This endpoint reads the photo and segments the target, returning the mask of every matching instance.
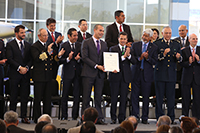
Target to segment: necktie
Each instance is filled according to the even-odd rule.
[[[71,44],[72,48],[73,53],[75,50],[74,45],[76,44],[73,43]]]
[[[125,52],[124,47],[123,45],[122,47],[122,54],[123,56]]]
[[[85,34],[84,32],[83,34],[83,40],[85,40],[86,39]]]
[[[192,51],[193,50],[192,54],[193,60],[194,62],[195,60],[195,49],[193,47]]]
[[[120,23],[120,27],[119,28],[121,33],[122,31],[122,25]]]
[[[97,45],[97,52],[99,55],[100,49],[100,45],[98,40],[96,41]]]
[[[55,38],[53,34],[53,32],[51,32],[51,36],[54,43],[55,42]]]
[[[141,62],[141,69],[144,69],[143,63],[144,65],[144,58]],[[142,53],[146,51],[146,44],[144,44],[144,49],[143,47]]]
[[[21,51],[22,56],[24,56],[24,49],[23,44],[20,40],[21,47],[20,45]]]
[[[182,45],[184,48],[185,43],[184,45],[184,41],[185,39],[183,37],[182,41]]]

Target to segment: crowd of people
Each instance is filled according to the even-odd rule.
[[[56,27],[56,20],[53,18],[48,18],[46,21],[47,30],[41,27],[37,32],[38,39],[35,43],[31,44],[25,41],[25,27],[21,25],[16,26],[14,30],[15,34],[15,38],[11,41],[7,43],[5,49],[3,41],[0,41],[0,61],[1,67],[7,62],[8,68],[10,87],[10,110],[16,111],[17,98],[20,94],[21,102],[21,122],[29,124],[30,122],[27,118],[27,103],[30,90],[30,73],[32,73],[31,77],[34,83],[34,109],[33,114],[35,124],[42,114],[51,114],[51,92],[52,81],[56,79],[59,65],[63,63],[62,76],[63,85],[62,102],[62,120],[68,120],[68,96],[72,85],[74,98],[72,112],[72,119],[76,120],[79,116],[80,93],[83,97],[82,104],[82,115],[90,105],[90,98],[93,85],[94,87],[94,99],[95,107],[98,113],[98,118],[94,121],[98,124],[106,125],[102,112],[101,105],[102,91],[104,86],[104,82],[107,77],[103,62],[103,52],[109,52],[118,53],[119,61],[119,70],[114,70],[110,72],[108,77],[111,93],[111,107],[110,111],[111,119],[111,124],[119,123],[127,127],[130,122],[123,124],[126,117],[126,103],[130,82],[131,84],[131,100],[132,110],[131,115],[135,117],[137,121],[148,125],[149,103],[149,99],[152,83],[155,82],[156,102],[156,118],[159,122],[159,118],[165,114],[162,107],[164,96],[166,96],[167,102],[167,114],[171,120],[170,124],[174,124],[175,116],[174,112],[175,102],[175,85],[177,81],[181,81],[182,99],[182,115],[189,116],[190,103],[191,97],[191,87],[193,92],[192,116],[200,120],[200,105],[198,104],[200,92],[200,61],[200,47],[197,46],[198,38],[195,34],[187,35],[188,31],[185,25],[178,26],[180,37],[171,40],[172,30],[168,25],[161,32],[164,38],[159,38],[159,32],[156,28],[150,29],[145,29],[142,34],[141,41],[135,43],[130,29],[128,25],[124,24],[125,16],[124,11],[118,10],[114,13],[115,22],[106,27],[105,42],[101,39],[104,34],[104,27],[100,24],[96,24],[93,29],[94,33],[93,35],[87,32],[87,20],[83,19],[79,21],[80,32],[74,28],[69,28],[67,33],[68,41],[63,42],[64,36],[60,33],[55,31]],[[0,84],[1,95],[3,95],[3,72],[0,70]],[[142,95],[142,114],[139,113],[139,96]],[[118,98],[120,94],[119,115],[116,114]],[[90,123],[86,123],[81,130],[93,125]],[[43,101],[43,112],[41,112],[41,101]],[[95,127],[90,130],[99,131]]]

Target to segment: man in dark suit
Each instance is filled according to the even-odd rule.
[[[148,124],[149,103],[149,98],[151,90],[151,85],[153,81],[154,76],[153,71],[154,71],[153,66],[154,65],[157,63],[158,55],[157,51],[157,47],[155,44],[151,43],[151,38],[153,35],[153,31],[150,29],[146,29],[143,33],[142,37],[142,41],[138,42],[132,44],[132,48],[134,52],[134,57],[136,58],[137,62],[135,65],[132,65],[132,80],[131,85],[132,89],[131,91],[132,111],[132,115],[136,116],[139,121],[140,118],[139,109],[139,99],[140,93],[141,93],[143,101],[142,114],[141,118],[143,124]]]
[[[40,103],[43,98],[43,114],[47,114],[50,115],[51,111],[51,90],[52,72],[53,74],[52,68],[53,70],[52,64],[54,59],[56,59],[56,61],[64,54],[64,50],[62,48],[61,51],[57,54],[59,55],[54,56],[52,46],[55,44],[53,43],[49,44],[51,45],[46,46],[46,42],[48,38],[48,34],[46,30],[42,28],[38,30],[38,36],[39,40],[34,43],[31,47],[31,53],[33,60],[33,71],[34,91],[34,109],[33,113],[34,117],[34,122],[37,123],[37,119],[41,116],[41,107]]]
[[[175,38],[174,40],[178,42],[180,44],[181,48],[181,50],[190,45],[189,38],[187,35],[188,31],[187,27],[184,25],[180,25],[178,29],[179,33],[179,37]],[[178,62],[177,64],[177,81],[179,84],[179,88],[181,88],[181,83],[180,85],[182,74],[182,68]]]
[[[7,60],[8,59],[4,59],[6,58],[5,55],[4,43],[3,40],[0,40],[0,96],[3,96],[3,90],[4,92],[3,87],[4,72],[3,66]],[[6,104],[2,101],[0,101],[0,108],[1,106],[0,111],[0,118],[3,119],[4,109],[4,105]]]
[[[181,54],[180,46],[178,42],[171,40],[171,35],[172,31],[170,27],[166,26],[168,27],[164,27],[162,31],[163,38],[158,40],[154,42],[158,47],[158,61],[156,65],[154,70],[155,78],[156,101],[156,116],[157,120],[160,116],[164,115],[164,113],[162,109],[162,105],[165,92],[166,93],[167,103],[167,108],[168,112],[167,115],[171,118],[172,122],[172,124],[176,124],[174,122],[175,116],[174,112],[175,98],[175,93],[176,73],[176,62],[180,62],[182,58],[180,52]]]
[[[132,42],[134,42],[134,40],[133,40],[130,28],[128,25],[124,24],[123,23],[125,19],[125,16],[122,10],[116,10],[114,16],[116,20],[117,21],[112,24],[107,26],[106,29],[106,30],[105,40],[109,49],[111,46],[118,45],[119,41],[118,43],[118,34],[123,31],[127,33],[128,35],[128,40],[126,45],[129,47],[131,47]]]
[[[103,120],[104,119],[101,108],[101,98],[104,82],[105,73],[103,63],[103,52],[106,52],[108,48],[106,42],[105,42],[100,39],[104,34],[104,29],[102,25],[98,24],[94,26],[94,35],[90,38],[83,41],[81,49],[82,59],[82,60],[84,63],[81,75],[82,76],[83,92],[83,96],[82,113],[88,107],[89,107],[90,98],[92,87],[93,84],[94,86],[94,91],[95,107],[97,110],[99,114],[98,120],[97,124],[105,124]]]
[[[114,71],[109,73],[109,77],[111,92],[111,110],[110,112],[111,116],[111,120],[112,120],[111,124],[115,124],[116,122],[117,117],[116,114],[117,107],[118,95],[120,95],[120,102],[118,120],[120,124],[126,117],[126,104],[128,91],[129,87],[129,83],[131,82],[131,71],[130,66],[131,62],[133,64],[137,63],[134,57],[133,52],[129,47],[126,47],[127,40],[127,36],[128,36],[126,32],[120,32],[118,37],[119,43],[120,44],[110,47],[109,51],[112,52],[118,53],[119,59],[119,71],[115,70]]]
[[[56,27],[56,20],[53,18],[49,18],[46,20],[46,24],[48,35],[48,41],[47,39],[46,43],[48,47],[51,43],[53,43],[52,50],[53,48],[53,53],[54,57],[57,55],[60,48],[60,43],[61,45],[62,41],[64,38],[60,32],[57,32],[55,31]],[[56,79],[58,70],[59,64],[58,62],[54,60],[53,63],[52,67],[53,66],[52,70],[53,68],[53,79]]]
[[[189,116],[190,103],[191,99],[191,88],[192,86],[193,96],[192,115],[198,119],[200,119],[200,107],[199,103],[200,99],[200,89],[199,91],[200,85],[200,58],[199,60],[200,52],[200,47],[198,46],[197,45],[198,39],[196,35],[195,34],[191,34],[189,38],[190,46],[184,47],[186,48],[182,50],[183,61],[180,63],[183,68],[181,84],[182,84],[182,115],[187,116]]]
[[[82,42],[82,41],[88,38],[92,37],[92,35],[90,33],[86,32],[88,27],[87,22],[85,19],[80,19],[79,21],[79,25],[78,26],[80,29],[80,31],[78,31],[78,38],[77,42],[83,43]]]
[[[77,43],[78,34],[75,28],[70,28],[67,33],[68,35],[69,40],[61,45],[61,49],[62,47],[65,51],[64,55],[61,57],[60,62],[61,63],[63,64],[62,75],[63,85],[62,104],[62,119],[68,119],[68,97],[70,89],[73,83],[73,94],[74,98],[72,112],[72,119],[76,120],[79,115],[79,97],[80,83],[81,77],[80,79],[81,71],[81,63],[80,58],[81,58],[80,54],[81,50],[81,45],[78,41]]]
[[[29,71],[32,65],[32,61],[30,52],[31,44],[27,42],[24,40],[25,36],[25,27],[22,25],[17,25],[14,30],[15,32],[16,38],[11,41],[7,43],[6,50],[6,56],[8,60],[9,68],[10,91],[10,110],[16,111],[16,109],[18,93],[20,93],[21,105],[21,114],[22,122],[30,124],[30,123],[26,117],[27,111],[27,107],[28,97],[30,93],[30,75]],[[20,84],[20,88],[19,86]]]
[[[7,133],[29,133],[29,131],[27,131],[19,127],[18,126],[19,121],[18,118],[18,114],[16,112],[12,111],[9,111],[5,113],[4,116],[4,121],[6,125],[7,129]]]

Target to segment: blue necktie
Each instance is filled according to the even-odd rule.
[[[143,63],[144,65],[144,58],[141,62],[141,69],[144,69]],[[144,44],[144,49],[143,47],[142,53],[146,51],[146,44]]]
[[[22,56],[24,56],[24,49],[23,44],[20,40],[21,47],[20,45],[21,51]]]
[[[182,41],[182,46],[184,47],[185,44],[184,43],[185,38],[183,38]]]

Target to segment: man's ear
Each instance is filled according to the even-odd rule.
[[[97,117],[94,123],[96,123],[98,119]]]
[[[84,122],[84,115],[82,115],[82,119]]]
[[[19,120],[18,119],[16,124],[18,125],[19,124]]]

